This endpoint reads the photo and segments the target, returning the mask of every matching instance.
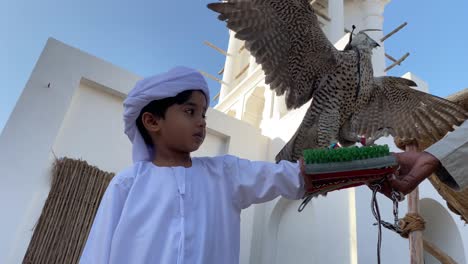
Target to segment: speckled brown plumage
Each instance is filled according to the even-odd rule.
[[[452,131],[453,125],[459,125],[468,115],[463,109],[451,102],[410,88],[417,85],[412,81],[396,77],[374,77],[371,63],[372,49],[379,45],[363,32],[356,33],[347,51],[339,51],[330,43],[321,29],[314,11],[307,0],[228,0],[230,1],[209,4],[208,7],[219,14],[219,19],[227,22],[227,27],[236,32],[236,38],[245,41],[245,46],[261,65],[265,73],[265,83],[279,95],[285,94],[286,106],[290,109],[298,108],[313,98],[305,116],[297,131],[276,157],[277,160],[297,160],[306,148],[327,147],[330,143],[338,141],[346,145],[353,144],[363,137],[372,142],[386,133],[403,138],[417,138],[432,137]]]

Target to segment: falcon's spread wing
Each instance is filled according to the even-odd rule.
[[[257,63],[261,64],[266,76],[265,82],[279,95],[286,93],[286,104],[289,109],[299,107],[311,99],[320,79],[323,75],[332,71],[339,63],[339,53],[329,41],[321,29],[317,18],[308,0],[229,0],[229,1],[209,4],[208,8],[220,14],[219,19],[227,22],[227,27],[236,32],[236,39],[245,40],[245,46],[256,59]]]
[[[375,139],[382,135],[379,133],[386,130],[395,137],[411,139],[414,138],[422,140],[427,139],[436,141],[443,137],[447,132],[452,131],[454,125],[460,125],[464,120],[468,118],[468,113],[462,108],[456,104],[447,100],[413,89],[409,86],[417,86],[414,82],[406,79],[395,77],[376,77],[374,80],[374,89],[369,104],[353,116],[351,123],[355,132],[366,137]]]

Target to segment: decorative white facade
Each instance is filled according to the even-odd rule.
[[[116,172],[131,164],[131,145],[123,133],[122,100],[140,77],[51,38],[39,59],[21,96],[0,136],[0,207],[4,213],[0,220],[0,263],[20,263],[23,257],[50,187],[50,169],[54,156],[60,157],[81,158],[104,170]],[[377,230],[370,206],[371,193],[366,186],[329,193],[312,201],[302,213],[296,212],[301,201],[292,201],[281,198],[245,209],[242,214],[240,264],[302,263],[376,263]],[[227,153],[254,160],[273,161],[275,155],[292,135],[299,124],[307,106],[288,113],[281,97],[275,97],[264,82],[263,72],[237,39],[231,37],[228,50],[219,102],[214,109],[208,111],[208,136],[203,146],[195,155],[218,155]],[[460,263],[465,263],[468,252],[468,230],[459,218],[447,209],[445,202],[427,181],[420,186],[421,213],[428,223],[424,236],[438,246]],[[324,15],[320,20],[330,39],[341,49],[347,43],[344,26],[355,24],[358,28],[382,28],[384,7],[388,1],[370,0],[317,0],[313,5]],[[389,231],[383,230],[382,263],[409,263],[408,241]],[[384,47],[374,52],[375,75],[383,75],[385,66]],[[392,220],[392,203],[380,195],[379,199],[382,216],[385,220]],[[423,89],[428,86],[413,75],[409,74]],[[372,32],[372,38],[381,39],[383,32]],[[406,213],[406,203],[401,203],[400,216]],[[426,263],[437,263],[432,257],[427,256]],[[389,138],[379,142],[394,145]]]
[[[377,229],[372,225],[375,221],[370,208],[371,192],[365,187],[332,193],[326,197],[314,200],[311,206],[300,214],[296,213],[297,203],[276,201],[265,205],[258,205],[255,210],[261,211],[258,227],[254,228],[261,238],[254,235],[259,244],[252,250],[251,263],[285,263],[293,259],[299,263],[376,263]],[[243,41],[236,39],[231,31],[219,101],[215,109],[260,128],[262,134],[271,139],[270,149],[268,155],[270,161],[274,160],[274,156],[294,133],[309,105],[288,112],[285,106],[284,98],[276,96],[264,82],[264,73],[251,55],[243,47]],[[318,0],[311,1],[324,31],[331,42],[339,49],[343,49],[349,39],[349,30],[353,24],[359,29],[383,29],[384,9],[389,0]],[[460,263],[466,263],[468,232],[458,217],[448,211],[445,202],[437,193],[429,182],[424,182],[420,187],[421,213],[429,223],[424,237],[433,242]],[[409,263],[408,242],[389,231],[384,231],[382,255],[383,263]],[[374,75],[379,76],[386,75],[385,50],[384,42],[380,42],[381,47],[373,51]],[[385,198],[381,198],[381,210],[386,219],[391,219],[392,205]],[[428,92],[428,84],[411,73],[407,73],[403,77],[414,80],[418,85],[418,89]],[[380,139],[378,143],[390,145],[393,151],[398,152],[391,138]],[[367,32],[376,41],[385,36],[383,31]],[[425,254],[426,263],[439,263],[432,256]],[[400,216],[406,214],[406,202],[400,205]],[[307,230],[313,226],[322,231]],[[248,71],[243,70],[248,64]],[[451,247],[446,244],[450,240]],[[276,223],[272,227],[269,223]]]

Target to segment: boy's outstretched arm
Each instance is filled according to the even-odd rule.
[[[97,263],[110,263],[113,235],[119,220],[126,199],[128,194],[128,187],[132,179],[127,178],[121,179],[117,175],[110,183],[105,192],[101,201],[88,237],[80,259],[80,264]]]
[[[304,181],[301,172],[300,163],[294,163],[286,161],[282,161],[276,164],[275,163],[260,161],[252,161],[231,156],[225,156],[224,161],[224,169],[226,174],[232,179],[234,188],[234,199],[241,209],[248,208],[251,204],[260,203],[272,200],[280,195],[289,199],[299,199],[303,197],[304,193]]]

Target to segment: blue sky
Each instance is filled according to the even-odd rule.
[[[208,0],[151,1],[139,0],[107,0],[95,1],[47,0],[37,1],[15,0],[0,0],[0,130],[1,130],[20,95],[48,38],[52,37],[142,76],[146,76],[166,70],[174,65],[186,65],[214,74],[224,66],[224,57],[202,43],[207,40],[222,48],[227,49],[228,33],[226,28],[206,6]],[[443,3],[439,1],[405,0],[393,0],[387,6],[385,12],[384,31],[388,32],[406,20],[410,25],[385,42],[387,52],[397,59],[407,52],[412,54],[402,65],[391,70],[388,74],[398,76],[411,71],[428,82],[432,93],[444,97],[468,86],[468,50],[467,46],[468,1],[454,1]],[[219,83],[208,80],[213,96],[219,89]]]

